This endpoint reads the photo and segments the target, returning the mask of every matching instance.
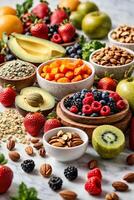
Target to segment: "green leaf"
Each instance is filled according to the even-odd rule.
[[[28,12],[29,10],[33,5],[33,0],[24,0],[26,1],[21,4],[16,4],[17,16],[20,17],[24,14]]]
[[[17,196],[9,198],[12,200],[39,200],[37,196],[38,194],[35,188],[31,187],[32,188],[28,188],[25,183],[22,182],[19,186],[19,188]]]
[[[7,164],[8,160],[6,159],[5,158],[4,154],[2,153],[0,153],[0,164],[2,165]]]

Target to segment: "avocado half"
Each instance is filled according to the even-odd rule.
[[[48,40],[43,39],[36,37],[24,35],[22,34],[12,33],[8,41],[8,46],[12,53],[18,58],[25,61],[33,63],[42,63],[46,61],[54,58],[61,57],[65,55],[65,49],[60,45],[52,42]]]
[[[42,112],[45,116],[49,114],[51,112],[55,105],[55,98],[49,93],[43,89],[36,87],[28,87],[21,90],[20,95],[16,96],[15,103],[15,105],[19,112],[24,116],[29,112]]]

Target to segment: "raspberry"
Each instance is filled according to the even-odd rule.
[[[120,110],[121,110],[125,109],[126,105],[124,101],[123,100],[119,100],[116,104],[117,108]]]
[[[78,111],[78,110],[77,106],[73,105],[72,107],[71,105],[70,112],[75,113],[79,112]]]
[[[89,171],[87,175],[88,179],[95,176],[99,178],[101,180],[102,179],[102,175],[101,172],[99,168],[94,168],[94,169]]]
[[[87,115],[90,115],[92,113],[92,109],[90,105],[86,104],[87,105],[83,105],[82,110],[83,113]]]
[[[94,97],[92,96],[88,96],[90,97],[85,97],[82,102],[84,106],[86,104],[92,105],[90,104],[94,101]]]
[[[94,101],[91,105],[91,107],[94,113],[95,112],[99,112],[100,111],[102,106],[100,102],[96,101]]]
[[[109,106],[103,106],[100,111],[100,113],[102,116],[106,116],[110,115],[111,110]]]
[[[85,98],[90,97],[92,96],[94,99],[93,93],[89,92],[88,91],[85,95]]]
[[[96,177],[91,177],[85,184],[85,190],[91,194],[92,195],[96,195],[96,196],[101,194],[102,191],[101,186],[101,181],[98,177],[94,176]]]
[[[109,97],[112,97],[115,102],[119,101],[120,99],[121,101],[121,98],[118,93],[114,92],[113,92],[111,93],[110,93]]]
[[[56,33],[56,34],[53,35],[51,39],[51,41],[59,44],[62,43],[62,39],[60,35]]]

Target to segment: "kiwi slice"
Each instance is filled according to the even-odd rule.
[[[123,151],[125,144],[125,138],[123,132],[119,129],[118,128],[111,125],[101,125],[103,126],[99,126],[93,131],[92,140],[92,144],[94,148],[102,158],[106,158],[108,159],[116,157],[117,155]]]

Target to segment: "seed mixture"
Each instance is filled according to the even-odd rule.
[[[25,130],[24,126],[23,125],[23,118],[18,112],[16,109],[7,109],[7,110],[1,113],[0,114],[0,141],[1,139],[4,143],[5,142],[9,139],[13,138],[13,139],[18,141],[19,142],[24,144],[28,142],[28,141],[26,137],[27,136]]]
[[[3,78],[15,79],[19,79],[32,75],[35,71],[35,70],[32,64],[19,60],[12,60],[14,61],[10,61],[6,63],[1,67],[0,68],[0,76],[5,77]]]
[[[121,25],[123,26],[120,26],[115,29],[114,30],[112,34],[111,35],[111,36],[113,39],[118,41],[122,43],[134,43],[134,27],[129,26],[125,25]]]
[[[93,62],[94,62],[100,65],[111,66],[118,66],[130,63],[134,60],[134,55],[130,54],[129,52],[124,49],[123,49],[119,47],[114,46],[110,47],[106,47],[101,49],[92,56],[92,58]]]
[[[51,146],[61,147],[65,147],[65,148],[78,146],[82,144],[83,142],[83,141],[77,133],[69,132],[63,132],[61,129],[56,135],[51,137],[49,140],[49,144],[53,145]]]

